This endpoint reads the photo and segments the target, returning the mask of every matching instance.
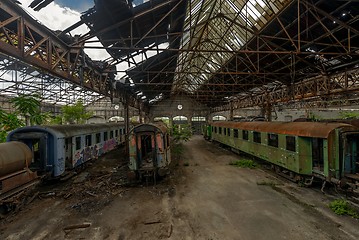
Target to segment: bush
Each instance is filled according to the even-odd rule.
[[[190,126],[186,124],[182,124],[184,125],[173,125],[172,130],[172,134],[173,140],[175,143],[179,143],[184,141],[188,141],[191,137],[192,136],[192,132]]]
[[[357,211],[351,207],[347,201],[343,200],[334,200],[329,204],[329,208],[333,210],[337,215],[347,215],[351,216],[355,218],[359,218],[359,215]]]

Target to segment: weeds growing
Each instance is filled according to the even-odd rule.
[[[337,215],[348,215],[352,217],[357,219],[359,218],[359,214],[355,209],[351,207],[349,203],[345,200],[338,199],[333,201],[329,204],[329,208],[333,210]]]
[[[246,168],[250,168],[252,169],[257,167],[257,164],[252,160],[236,160],[238,161],[230,162],[229,165],[230,165],[238,167]]]

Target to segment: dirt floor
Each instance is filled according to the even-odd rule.
[[[133,186],[123,185],[126,181],[126,168],[124,164],[123,149],[112,152],[85,169],[75,177],[65,182],[48,184],[38,188],[32,202],[28,203],[21,209],[5,216],[0,223],[0,239],[171,239],[249,239],[293,239],[359,239],[359,220],[344,216],[337,216],[326,206],[334,197],[316,190],[300,187],[260,168],[250,169],[231,166],[229,162],[237,160],[241,157],[204,140],[201,136],[194,136],[190,141],[184,144],[184,153],[169,176],[154,186],[145,184]]]

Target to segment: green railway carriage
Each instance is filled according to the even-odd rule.
[[[359,156],[357,152],[359,149],[359,129],[349,124],[340,123],[296,122],[216,122],[211,124],[212,140],[216,141],[229,146],[233,148],[252,155],[272,163],[278,173],[288,173],[288,175],[296,180],[302,179],[311,180],[313,176],[319,177],[327,181],[336,182],[345,179],[351,183],[358,184],[359,178]]]
[[[212,127],[210,125],[206,124],[202,126],[202,134],[204,137],[204,138],[208,140],[211,139],[212,135]]]

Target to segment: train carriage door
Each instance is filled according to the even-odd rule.
[[[349,174],[359,174],[359,158],[358,154],[359,146],[359,134],[345,134],[344,140],[344,151],[343,153],[344,161],[343,165],[344,169],[344,173]]]
[[[312,138],[312,161],[313,171],[318,171],[322,173],[324,172],[324,154],[323,139],[321,138]]]
[[[161,166],[162,165],[165,158],[164,144],[164,140],[163,135],[164,134],[158,133],[156,135],[156,157],[157,163],[156,161],[157,166]]]
[[[140,159],[142,159],[142,164],[138,165],[143,167],[141,168],[152,168],[154,167],[156,163],[155,158],[156,160],[155,143],[154,134],[149,132],[147,132],[140,135],[139,134],[140,139],[139,140],[141,148],[137,150],[139,150]]]
[[[33,158],[33,159],[29,167],[32,171],[45,172],[48,161],[48,134],[46,133],[32,132],[29,132],[25,133],[16,133],[12,136],[11,140],[19,141],[24,143],[32,150]]]

